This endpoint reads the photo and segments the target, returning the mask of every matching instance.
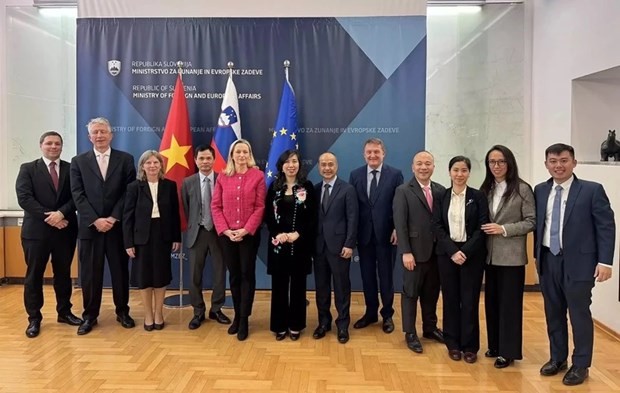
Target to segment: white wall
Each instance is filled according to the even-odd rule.
[[[620,65],[620,22],[620,1],[612,0],[530,0],[528,6],[533,8],[532,98],[532,116],[531,127],[533,180],[535,184],[550,177],[543,165],[545,147],[558,142],[571,143],[571,81],[576,78]],[[592,311],[595,318],[620,333],[620,303],[618,299],[618,282],[620,275],[618,264],[618,251],[617,246],[612,280],[602,284],[598,284],[594,290]],[[580,177],[597,181],[604,184],[616,211],[616,223],[620,222],[620,186],[618,182],[620,175],[620,166],[605,167],[593,165],[578,166],[575,172]],[[580,146],[575,146],[578,161]]]

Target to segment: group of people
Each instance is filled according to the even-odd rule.
[[[555,143],[545,151],[545,164],[552,178],[533,189],[520,178],[514,154],[506,146],[494,145],[485,156],[486,176],[479,190],[468,185],[472,162],[465,156],[454,156],[447,165],[452,185],[447,188],[431,180],[435,167],[433,154],[424,150],[413,156],[411,180],[403,184],[403,172],[384,163],[386,149],[381,139],[371,138],[363,146],[365,165],[352,171],[348,182],[339,177],[337,156],[327,151],[317,159],[321,181],[313,185],[306,177],[299,150],[287,150],[278,158],[276,178],[268,188],[255,162],[250,143],[242,138],[232,143],[224,172],[217,174],[212,170],[216,152],[209,146],[197,146],[194,159],[199,172],[185,179],[181,189],[181,205],[187,218],[186,240],[191,274],[190,295],[194,313],[188,329],[198,329],[207,317],[229,326],[228,332],[243,342],[248,336],[255,290],[255,264],[263,221],[269,233],[267,273],[272,276],[270,329],[278,340],[298,340],[306,326],[306,277],[314,270],[318,324],[311,336],[321,340],[335,323],[339,343],[349,341],[351,288],[350,265],[354,248],[358,250],[366,311],[352,326],[361,330],[381,320],[384,333],[394,332],[394,262],[404,264],[401,307],[406,346],[415,353],[424,352],[416,327],[416,312],[419,299],[424,338],[445,343],[450,359],[475,363],[480,346],[479,299],[484,275],[488,349],[484,356],[495,358],[495,367],[503,369],[522,357],[522,326],[527,234],[535,230],[535,251],[551,347],[551,359],[540,369],[541,375],[554,375],[567,368],[568,346],[567,309],[571,318],[574,346],[571,367],[562,381],[569,386],[585,381],[592,360],[593,324],[589,308],[594,282],[610,279],[615,239],[615,217],[602,185],[579,179],[572,173],[576,163],[573,147]],[[60,160],[62,136],[50,130],[39,139],[43,158],[22,165],[16,183],[18,202],[24,210],[22,242],[27,264],[24,299],[29,322],[25,335],[35,337],[40,333],[43,272],[51,255],[59,322],[78,326],[77,335],[88,334],[97,324],[101,302],[105,258],[110,269],[117,322],[127,329],[136,326],[129,313],[129,285],[139,288],[144,309],[144,329],[148,331],[164,329],[163,303],[165,291],[172,278],[170,254],[181,247],[180,215],[176,184],[164,178],[164,158],[154,149],[141,154],[136,171],[132,155],[109,147],[114,134],[106,118],[93,118],[87,126],[94,149],[74,157],[71,163]],[[81,319],[72,314],[70,267],[78,237],[84,312]],[[213,267],[213,291],[208,315],[202,292],[205,261],[210,253]],[[222,312],[228,268],[235,312],[232,321]],[[443,330],[438,327],[437,302],[441,291],[443,304]],[[335,322],[331,313],[332,282],[336,312]],[[133,261],[129,277],[129,256]]]

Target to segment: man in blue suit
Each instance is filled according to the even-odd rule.
[[[542,376],[552,376],[567,368],[568,346],[568,332],[566,314],[568,309],[573,331],[573,344],[572,365],[562,380],[565,385],[579,385],[588,377],[588,369],[591,365],[593,348],[593,322],[590,310],[592,289],[595,282],[603,282],[611,277],[615,240],[615,219],[608,198],[601,184],[579,179],[573,174],[576,163],[573,147],[563,144],[553,144],[545,150],[545,164],[552,178],[536,186],[535,193],[537,220],[535,242],[535,254],[544,302],[547,330],[550,341],[551,359],[539,370]]]
[[[330,311],[331,299],[331,284],[333,279],[335,304],[338,315],[335,321],[338,330],[337,335],[339,342],[343,344],[349,341],[348,327],[350,323],[350,304],[351,294],[350,271],[350,263],[356,240],[358,213],[357,199],[355,195],[355,191],[351,185],[337,177],[338,163],[335,155],[327,151],[319,157],[319,171],[323,180],[315,185],[316,199],[321,201],[318,207],[318,223],[314,265],[316,292],[316,298],[319,325],[313,333],[313,338],[321,340],[331,328],[332,316]]]
[[[354,324],[354,328],[360,329],[378,321],[379,301],[378,294],[380,290],[382,304],[381,315],[383,319],[383,331],[387,333],[393,332],[394,328],[392,317],[394,313],[393,304],[394,295],[393,274],[395,260],[394,246],[398,243],[393,221],[392,204],[396,188],[403,183],[403,176],[401,171],[384,164],[385,148],[383,141],[377,138],[371,138],[366,141],[364,147],[364,157],[367,164],[351,172],[349,182],[356,190],[359,208],[358,241],[358,250],[366,309],[365,314]],[[377,284],[377,275],[380,280]]]

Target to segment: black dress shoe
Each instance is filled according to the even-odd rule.
[[[280,332],[276,333],[276,337],[275,335],[276,341],[281,341],[285,339],[287,335],[287,331],[283,331],[285,332]]]
[[[496,360],[494,364],[494,367],[499,369],[508,367],[509,366],[514,363],[514,359],[506,358],[499,356]]]
[[[84,321],[71,313],[68,313],[64,315],[58,315],[57,320],[58,323],[64,323],[73,326],[79,326]]]
[[[235,317],[232,322],[227,332],[230,335],[234,335],[238,333],[239,329],[239,319],[236,317]]]
[[[214,320],[221,324],[231,324],[231,320],[220,310],[219,311],[213,312],[209,312],[209,316],[208,314],[209,319]]]
[[[95,320],[84,320],[82,324],[78,327],[77,334],[80,335],[85,335],[91,332],[91,331],[96,324],[97,326],[97,319],[93,319]]]
[[[34,338],[38,336],[40,332],[40,324],[41,322],[37,320],[34,320],[29,322],[27,329],[25,331],[26,336],[30,338]]]
[[[572,365],[568,372],[564,376],[562,382],[564,385],[571,386],[582,384],[588,377],[589,373],[588,368],[582,368]]]
[[[188,326],[189,329],[194,330],[200,327],[202,322],[206,319],[205,318],[204,314],[199,314],[201,315],[194,315],[194,316],[189,323]]]
[[[149,331],[149,332],[154,330],[154,324],[147,325],[145,322],[143,326],[145,331]]]
[[[421,343],[418,337],[415,333],[406,333],[405,336],[406,343],[408,348],[412,351],[416,353],[423,353],[423,348]]]
[[[116,321],[120,323],[123,328],[134,328],[135,326],[135,321],[128,315],[130,314],[121,314],[116,316]]]
[[[567,368],[567,362],[565,361],[559,362],[552,360],[550,360],[542,366],[540,370],[540,374],[544,376],[552,376],[557,375],[559,371],[566,370]]]
[[[498,351],[493,349],[489,349],[484,353],[485,357],[489,358],[498,357],[499,355]]]
[[[378,322],[378,318],[376,316],[373,318],[369,316],[365,315],[357,321],[355,323],[353,327],[356,329],[361,329],[366,327],[370,325],[371,324]]]
[[[163,320],[161,324],[155,323],[153,323],[153,329],[156,330],[163,330],[165,325],[165,323]]]
[[[443,344],[444,343],[444,339],[443,332],[439,329],[437,328],[432,331],[423,333],[423,337],[427,339],[435,340],[436,341]]]
[[[385,333],[392,333],[394,330],[394,325],[393,321],[391,317],[387,317],[389,318],[384,318],[383,321],[382,328]]]
[[[450,359],[454,360],[455,361],[460,361],[462,358],[462,354],[460,350],[452,349],[454,350],[448,350],[449,355]]]
[[[243,318],[241,318],[239,322],[239,328],[237,334],[237,338],[240,342],[246,340],[249,334],[249,322],[247,317]]]
[[[337,333],[338,341],[339,343],[344,344],[348,342],[349,340],[349,334],[347,329],[338,329],[338,335]]]
[[[291,332],[290,331],[289,336],[292,341],[296,341],[300,338],[301,332],[302,331],[297,331],[299,332]]]
[[[473,352],[464,352],[463,356],[463,360],[468,363],[471,364],[475,363],[477,360],[477,354]]]
[[[324,337],[325,337],[326,333],[327,332],[331,330],[331,328],[329,327],[324,326],[320,325],[314,330],[313,334],[313,338],[316,339],[320,339]]]

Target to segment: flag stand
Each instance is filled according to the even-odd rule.
[[[167,296],[164,300],[164,306],[167,308],[183,308],[188,306],[191,304],[191,300],[190,295],[182,293],[184,292],[183,283],[183,267],[184,259],[183,244],[181,241],[181,246],[179,252],[179,291],[178,295],[173,295]]]

